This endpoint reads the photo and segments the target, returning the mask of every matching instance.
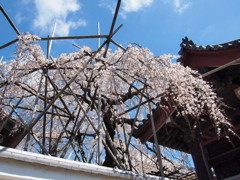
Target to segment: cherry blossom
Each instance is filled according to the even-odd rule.
[[[100,118],[103,130],[101,130],[105,155],[103,165],[113,167],[128,169],[129,165],[127,161],[127,148],[131,148],[131,153],[141,152],[132,146],[126,147],[126,142],[131,135],[132,128],[136,128],[146,118],[149,111],[147,103],[151,102],[154,108],[162,99],[174,101],[180,116],[192,117],[195,121],[210,121],[214,126],[219,134],[223,126],[232,127],[221,108],[220,103],[210,84],[202,79],[201,75],[187,67],[183,67],[180,63],[172,63],[178,56],[166,54],[161,56],[155,56],[149,49],[141,47],[135,44],[130,44],[125,51],[118,49],[114,52],[108,51],[107,56],[103,56],[105,49],[100,49],[97,53],[88,47],[81,47],[79,51],[61,55],[56,58],[47,59],[38,42],[40,38],[35,35],[27,34],[18,36],[19,41],[17,45],[16,58],[9,62],[0,62],[0,96],[1,108],[8,114],[14,109],[13,117],[17,120],[22,119],[25,126],[30,128],[35,136],[31,136],[29,140],[25,137],[19,145],[22,149],[28,141],[28,151],[40,152],[47,151],[50,155],[75,159],[85,162],[96,163],[96,149],[99,133],[96,127]],[[152,163],[153,155],[146,150],[140,150],[146,154],[145,158],[150,170],[156,168],[154,163]],[[138,172],[142,171],[139,154],[131,160]],[[45,113],[36,123],[35,119],[48,107]],[[140,146],[136,140],[131,140],[136,146]],[[209,119],[203,119],[206,115]],[[112,160],[112,154],[116,159]],[[19,100],[19,105],[15,106]]]

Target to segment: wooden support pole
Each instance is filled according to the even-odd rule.
[[[18,40],[19,39],[14,39],[16,40],[13,40],[1,46],[0,45],[0,49],[2,49],[11,45],[17,42]]]
[[[101,165],[102,163],[102,141],[103,137],[101,136],[103,136],[102,132],[102,128],[101,113],[101,94],[99,91],[98,104],[98,110],[97,115],[98,113],[98,139],[97,154],[97,161],[98,165]]]
[[[123,50],[126,51],[126,49],[116,42],[114,40],[110,39],[111,42]]]
[[[20,33],[17,28],[12,21],[8,15],[5,11],[3,7],[0,5],[0,9],[8,21],[11,26],[18,35],[20,35]]]
[[[40,99],[40,95],[42,84],[42,82],[44,74],[42,72],[39,84],[38,89],[36,96],[35,102],[34,103],[34,107],[32,113],[31,120],[33,120],[35,118],[37,110],[37,107],[36,107],[38,103],[39,97]],[[27,151],[29,145],[30,137],[30,132],[28,132],[27,135],[24,145],[24,151]]]
[[[53,37],[43,37],[39,40],[62,40],[77,39],[84,39],[99,38],[107,38],[110,36],[108,35],[88,35],[84,36],[69,36]]]
[[[8,115],[2,124],[0,128],[0,133],[8,121],[11,117],[13,112],[14,112],[14,109],[12,109],[12,110]],[[23,98],[22,96],[17,103],[16,106],[18,106],[22,100]]]
[[[48,92],[47,94],[48,79],[48,70],[44,69],[46,70],[43,70],[43,72],[45,80],[44,95],[45,99],[44,97],[44,109],[46,108],[47,104],[47,96]],[[47,113],[45,113],[43,119],[43,130],[42,128],[43,132],[41,133],[43,133],[42,138],[42,146],[45,147],[45,137],[46,131]],[[42,151],[43,155],[45,151]]]
[[[8,107],[12,107],[28,111],[32,111],[34,113],[38,112],[39,113],[43,112],[41,110],[37,110],[33,108],[33,109],[26,107],[14,105],[10,105],[8,104],[2,103],[2,105]],[[69,118],[71,116],[68,115],[55,113],[53,112],[46,112],[46,114],[56,116],[65,117]],[[54,106],[52,107],[56,108],[58,107]]]
[[[96,55],[102,48],[106,43],[106,40],[100,47],[89,59],[83,66],[82,69],[79,69],[75,76],[70,79],[60,91],[61,92],[57,92],[57,93],[54,97],[48,104],[46,108],[36,117],[24,132],[20,135],[13,146],[14,147],[16,147],[20,142],[31,130],[40,119],[41,119],[51,106],[53,106],[55,102],[62,94],[70,85],[78,76],[87,66],[92,60]],[[78,99],[75,94],[73,94],[75,98],[75,99],[79,100]],[[79,104],[81,108],[82,108],[81,104],[77,101]],[[97,131],[95,127],[96,133]],[[85,112],[84,110],[83,112]]]
[[[192,157],[195,167],[196,173],[197,171],[197,175],[199,179],[200,180],[213,180],[213,175],[209,166],[206,158],[203,149],[202,145],[200,144],[198,140],[194,140],[191,147],[191,153]]]
[[[132,84],[131,84],[124,78],[116,72],[113,73],[115,74],[121,79],[129,85],[131,86],[137,91],[141,94],[142,94],[144,98],[145,98],[149,101],[151,101],[154,105],[155,103],[150,99],[152,98],[150,98],[143,93],[136,87]]]
[[[155,145],[156,150],[157,154],[158,163],[159,163],[160,172],[161,180],[164,180],[164,176],[163,167],[161,156],[161,152],[158,142],[156,132],[155,123],[153,118],[151,105],[149,101],[148,103],[150,116],[152,128],[153,134]]]
[[[137,105],[133,107],[128,109],[128,110],[125,111],[117,115],[117,116],[121,116],[137,108],[138,108],[139,105]],[[141,106],[149,102],[149,101],[153,101],[154,99],[159,97],[163,95],[164,94],[160,94],[154,98],[151,98],[148,100],[141,102],[140,105]]]
[[[110,36],[108,35],[89,35],[85,36],[70,36],[54,37],[44,37],[40,38],[41,41],[50,40],[62,40],[77,39],[84,39],[99,38],[107,38]],[[13,40],[1,46],[0,45],[0,49],[2,49],[11,45],[17,42],[18,40],[19,39],[14,39],[16,40]]]
[[[208,72],[203,74],[202,76],[203,78],[217,72],[228,67],[232,65],[240,62],[240,58],[237,59],[223,65]]]
[[[111,26],[109,34],[110,36],[113,32],[113,31],[116,21],[120,7],[121,3],[121,0],[118,0],[114,15]],[[105,58],[108,50],[111,37],[108,37],[109,39],[107,43],[105,53],[104,51],[104,56]]]
[[[131,126],[131,132],[130,132],[128,141],[126,143],[126,153],[128,154],[128,158],[129,162],[130,170],[132,170],[132,166],[131,164],[129,151],[129,147],[131,140],[131,139],[133,135],[134,130],[134,126],[135,126],[138,114],[140,110],[141,104],[142,104],[143,94],[141,94],[140,100],[138,105],[137,107],[137,111],[132,125]],[[144,85],[143,92],[145,88],[145,87]]]

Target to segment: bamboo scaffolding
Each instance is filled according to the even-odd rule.
[[[106,57],[110,42],[111,37],[116,33],[113,33],[114,28],[118,14],[120,8],[121,2],[121,0],[118,0],[114,15],[111,26],[108,39],[107,42],[106,48],[104,53],[104,57]]]
[[[158,161],[160,169],[160,175],[162,180],[166,179],[164,177],[163,166],[161,157],[161,153],[157,138],[155,124],[152,113],[152,110],[150,102],[148,102],[150,117],[152,128],[153,134],[155,145],[156,150],[157,154]]]
[[[12,109],[12,110],[8,115],[2,124],[2,126],[0,128],[0,133],[8,121],[11,117],[13,112],[14,112],[14,109]],[[17,103],[16,105],[18,106],[21,102],[23,99],[23,97],[21,97]]]
[[[19,112],[30,111],[30,123],[26,125],[24,132],[18,138],[14,145],[16,147],[24,138],[25,144],[24,150],[29,150],[30,142],[35,143],[40,153],[49,155],[58,156],[62,158],[71,158],[75,155],[75,160],[92,163],[93,162],[102,165],[102,155],[108,154],[116,167],[120,169],[137,171],[130,155],[129,148],[134,146],[131,142],[134,130],[141,107],[148,103],[150,114],[152,120],[151,107],[150,103],[155,104],[154,100],[163,95],[161,94],[155,97],[150,97],[144,92],[146,88],[151,87],[143,80],[134,77],[128,74],[127,70],[113,72],[112,78],[115,83],[115,79],[119,79],[129,85],[129,89],[139,100],[138,105],[129,108],[120,114],[114,113],[114,117],[118,117],[127,120],[122,116],[132,111],[136,111],[134,118],[127,119],[129,124],[132,119],[131,130],[128,131],[125,125],[117,121],[114,122],[116,135],[118,138],[119,147],[116,147],[114,139],[103,119],[104,110],[102,102],[106,99],[116,105],[120,105],[122,97],[118,97],[117,88],[115,85],[114,89],[117,100],[112,100],[102,93],[97,89],[94,93],[94,97],[89,96],[87,100],[83,98],[88,92],[84,94],[80,94],[75,93],[74,85],[81,85],[77,80],[81,73],[87,70],[93,70],[91,63],[104,46],[106,47],[103,56],[106,57],[110,44],[111,43],[124,51],[128,50],[112,39],[117,32],[122,28],[122,24],[115,29],[116,22],[122,0],[118,0],[116,6],[109,33],[105,35],[100,35],[100,28],[98,23],[98,35],[72,36],[53,37],[56,26],[55,24],[52,36],[45,37],[41,37],[40,41],[47,41],[47,58],[53,62],[47,64],[43,67],[35,68],[20,68],[15,70],[19,71],[23,71],[23,77],[35,72],[41,75],[40,81],[36,89],[22,82],[14,82],[14,84],[26,92],[27,96],[22,96],[16,104],[12,105],[2,103],[3,106],[12,108],[4,124],[14,112],[19,119],[24,124],[24,117]],[[53,40],[90,39],[98,38],[98,49],[91,53],[81,56],[88,58],[82,67],[77,67],[69,66],[70,60],[59,65],[51,56],[51,44]],[[19,35],[21,34],[10,18],[0,5],[1,10],[14,30]],[[122,75],[123,73],[137,82],[142,84],[143,88],[139,88],[133,84],[129,83]],[[35,98],[34,102],[31,102],[31,107],[25,107],[20,102],[28,97]],[[156,143],[156,149],[162,178],[163,173],[160,150]],[[51,75],[53,71],[58,73],[61,83],[64,83],[63,87],[57,83]],[[70,78],[62,72],[65,70],[77,70],[76,74]],[[141,152],[141,168],[144,173],[143,155],[147,157],[152,161],[153,160],[136,147],[137,150]],[[1,46],[0,49],[7,47],[19,40],[15,39]],[[89,141],[93,142],[92,147],[85,145],[83,141]],[[69,102],[67,98],[72,98],[74,102],[74,106],[69,106]],[[1,82],[1,88],[13,82]],[[90,112],[96,113],[97,117],[91,117]],[[100,46],[100,39],[106,39]],[[120,57],[115,63],[119,62],[124,57]],[[41,105],[41,110],[36,109],[38,105]],[[79,45],[71,44],[80,49]],[[39,131],[33,134],[35,128]],[[73,60],[75,61],[81,59],[81,57]],[[123,132],[121,132],[121,125],[122,125]],[[85,150],[89,150],[85,155]],[[101,149],[104,148],[105,152]]]
[[[20,32],[19,31],[10,18],[2,6],[0,4],[0,9],[8,21],[11,26],[18,35],[20,35]]]

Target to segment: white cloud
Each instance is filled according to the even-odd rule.
[[[151,6],[154,0],[122,0],[121,8],[120,13],[121,16],[125,18],[127,13],[134,12],[139,12],[137,11],[141,10],[146,7]],[[113,13],[115,12],[116,2],[115,0],[114,2],[111,0],[101,0],[100,2],[100,6],[108,9]]]
[[[191,6],[191,2],[190,4],[189,0],[164,0],[162,1],[172,5],[173,9],[176,13],[181,14],[188,8]]]
[[[23,19],[23,17],[20,12],[17,12],[16,16],[15,14],[15,20],[17,24],[21,23]]]
[[[187,2],[183,0],[173,0],[174,2],[174,6],[175,10],[178,14],[182,14],[190,5],[192,3],[188,2]]]
[[[122,4],[123,8],[124,11],[127,12],[136,12],[142,9],[142,8],[150,6],[153,2],[153,0],[123,0]]]
[[[51,34],[50,33],[53,26],[56,21],[57,25],[57,26],[55,34],[61,36],[65,36],[69,35],[71,29],[78,28],[76,27],[82,26],[86,26],[86,21],[84,20],[80,20],[76,22],[68,20],[67,19],[67,18],[70,13],[78,12],[76,11],[80,10],[81,6],[78,1],[79,0],[34,0],[34,1],[36,8],[36,17],[33,22],[34,29],[38,29],[42,32]]]
[[[70,21],[66,22],[61,20],[57,20],[59,21],[56,21],[57,25],[56,27],[57,31],[56,29],[56,34],[59,35],[65,36],[69,34],[70,29],[75,29],[79,27],[80,26],[86,26],[86,21],[84,20],[80,20],[76,22]]]
[[[100,7],[103,7],[111,11],[112,15],[113,14],[115,10],[116,2],[111,0],[101,0],[99,4]]]

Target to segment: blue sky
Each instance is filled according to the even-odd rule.
[[[158,0],[122,0],[120,12],[115,27],[116,29],[121,23],[123,26],[113,39],[125,47],[131,42],[136,42],[150,49],[157,56],[166,53],[177,54],[180,49],[180,44],[183,37],[187,36],[199,45],[217,44],[233,40],[240,38],[240,14],[239,10],[240,4],[240,0]],[[101,23],[101,34],[108,34],[117,0],[20,0],[0,0],[0,3],[11,18],[21,33],[28,32],[43,37],[51,34],[54,23],[57,22],[56,31],[55,36],[78,35],[92,35],[97,34],[97,22]],[[97,49],[97,39],[92,40],[77,40],[59,41],[53,43],[52,55],[57,57],[59,53],[65,53],[78,50],[71,43],[75,43],[81,46],[85,45],[89,46],[93,49]],[[0,15],[0,46],[16,38],[16,34],[7,22],[1,12]],[[4,60],[9,59],[17,46],[13,45],[0,51],[0,57],[4,55]],[[46,42],[42,42],[43,48],[46,48]],[[117,47],[111,45],[112,50]]]

